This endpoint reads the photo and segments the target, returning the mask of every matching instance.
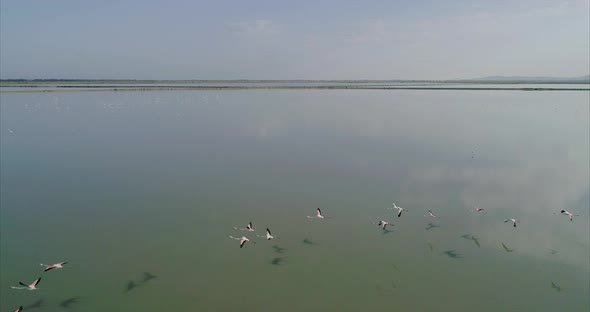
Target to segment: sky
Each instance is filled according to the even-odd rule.
[[[369,1],[333,0],[298,1],[224,1],[125,1],[64,1],[0,0],[0,79],[67,78],[82,79],[455,79],[494,76],[541,76],[574,77],[590,74],[590,0],[549,1],[541,0],[461,0]]]

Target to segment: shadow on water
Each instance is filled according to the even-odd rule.
[[[136,288],[158,277],[148,272],[143,272],[143,275],[139,282],[137,282],[137,283],[132,280],[128,281],[123,292],[123,293],[127,293]]]
[[[428,224],[426,228],[425,226],[425,230],[429,230],[431,229],[441,227],[438,225],[436,225],[431,222],[429,223]]]
[[[548,248],[549,249],[547,249],[550,255],[553,255],[558,253],[558,251]]]
[[[133,281],[129,281],[126,285],[124,291],[122,292],[127,293],[140,285],[137,284]]]
[[[284,265],[285,257],[276,257],[272,259],[270,263],[273,265],[280,266],[280,265]]]
[[[561,291],[561,287],[556,284],[552,281],[551,282],[551,288],[552,288],[559,292]]]
[[[272,247],[274,251],[275,252],[281,254],[283,254],[285,250],[285,248],[283,248],[277,245],[273,245]]]
[[[379,284],[377,284],[376,286],[375,284],[375,289],[377,293],[379,296],[383,296],[384,295],[383,291],[383,287]]]
[[[458,259],[464,257],[459,253],[458,253],[454,250],[448,250],[443,252],[444,254],[453,259]]]
[[[389,234],[395,232],[392,230],[390,230],[386,228],[386,230],[385,228],[382,232],[383,235]]]
[[[59,305],[60,307],[67,308],[71,308],[72,305],[77,304],[79,303],[81,298],[79,297],[72,297],[62,301]]]
[[[42,307],[43,305],[44,300],[43,299],[39,299],[33,303],[29,305],[24,306],[23,309],[25,311],[33,309],[37,309]]]
[[[506,252],[512,252],[515,250],[508,248],[510,247],[508,247],[503,243],[501,243],[502,246]]]
[[[140,283],[145,283],[153,279],[157,278],[157,276],[150,274],[152,273],[147,272],[143,272],[143,277]]]
[[[434,250],[434,245],[432,243],[428,242],[427,244],[428,244],[430,252],[433,252]]]
[[[304,244],[311,245],[315,245],[317,244],[313,241],[307,238],[304,238],[302,242]]]
[[[470,234],[465,234],[461,236],[461,237],[465,239],[474,241],[474,243],[478,246],[476,247],[480,247],[480,244],[478,239],[472,235]]]
[[[375,289],[378,295],[381,296],[385,295],[385,294],[389,292],[387,291],[386,287],[380,284],[376,284],[375,287]],[[391,289],[396,289],[397,287],[396,283],[393,281],[391,281],[390,285]]]

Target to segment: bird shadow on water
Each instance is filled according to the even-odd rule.
[[[385,229],[382,231],[383,236],[384,235],[389,234],[394,232],[393,230]]]
[[[459,253],[458,253],[454,250],[447,250],[442,253],[453,259],[459,259],[464,257]]]
[[[429,223],[428,224],[426,228],[425,226],[425,230],[429,230],[431,229],[441,227],[438,225],[436,225],[431,222]]]
[[[283,254],[285,250],[285,248],[283,248],[277,245],[273,245],[272,247],[274,252],[276,253]]]
[[[480,247],[479,239],[470,234],[465,234],[461,236],[461,237],[465,239],[474,241],[474,243],[478,246],[476,247]]]
[[[307,238],[304,238],[302,241],[303,244],[310,245],[316,245],[316,242],[313,241]]]
[[[123,293],[127,293],[144,284],[158,277],[148,272],[143,272],[142,278],[141,278],[139,282],[134,282],[136,281],[130,280],[128,281],[123,292]]]
[[[157,276],[150,274],[152,273],[147,272],[143,272],[143,277],[141,281],[139,282],[144,283],[145,283],[153,279],[157,278]]]
[[[72,297],[67,299],[66,299],[59,304],[60,307],[65,308],[71,308],[72,306],[73,305],[78,304],[80,301],[81,297]]]
[[[285,257],[276,257],[272,259],[270,263],[273,265],[278,266],[284,265]]]
[[[503,243],[501,243],[501,244],[503,248],[506,252],[513,252],[514,250],[515,249],[511,249]]]
[[[551,282],[551,288],[555,289],[557,292],[561,292],[561,287],[556,284],[552,281]]]
[[[29,310],[36,309],[43,307],[43,303],[44,301],[43,299],[39,299],[33,303],[29,305],[23,306],[23,310],[25,311]]]
[[[127,293],[139,286],[139,285],[135,283],[136,282],[130,280],[126,285],[124,290],[123,293]]]

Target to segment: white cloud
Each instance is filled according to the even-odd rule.
[[[277,34],[281,31],[278,26],[270,20],[264,19],[258,19],[251,22],[235,23],[230,25],[237,33],[242,34]]]

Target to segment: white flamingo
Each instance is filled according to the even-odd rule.
[[[512,222],[514,227],[516,227],[518,222],[520,222],[520,220],[515,219],[511,218],[513,219],[508,219],[504,220],[504,223],[506,223],[510,221],[511,222]]]
[[[18,283],[23,286],[25,287],[21,287],[13,286],[10,288],[17,289],[22,289],[33,290],[37,290],[38,288],[36,287],[39,283],[41,279],[41,277],[39,277],[39,278],[32,282],[31,284],[27,285],[21,282]]]
[[[431,210],[430,209],[427,213],[429,214],[427,216],[435,218],[439,218],[437,216],[433,214]]]
[[[573,216],[577,216],[579,215],[575,215],[565,210],[561,210],[561,212],[560,213],[564,215],[567,215],[569,217],[570,221],[573,221]]]
[[[253,230],[254,232],[254,228],[252,222],[249,222],[246,227],[247,228],[244,228],[232,227],[237,230],[248,231],[252,232]]]
[[[61,262],[54,264],[50,265],[42,264],[43,263],[39,264],[46,267],[44,271],[46,272],[53,269],[58,268],[60,269],[63,268],[64,265],[68,263],[66,262]]]
[[[228,236],[233,239],[241,241],[240,242],[240,248],[244,248],[243,247],[245,243],[250,241],[247,237],[243,236],[239,238],[231,236]],[[256,243],[252,241],[251,241],[253,243]]]
[[[316,211],[316,216],[307,216],[307,218],[317,218],[322,219],[326,218],[322,215],[320,208],[317,208]]]
[[[257,235],[257,237],[265,238],[266,240],[270,240],[274,238],[271,233],[269,229],[267,227],[266,229],[266,234],[265,236]]]
[[[391,204],[393,204],[393,208],[387,208],[390,209],[396,209],[398,212],[397,216],[400,217],[401,217],[401,215],[403,211],[407,211],[406,209],[398,206],[394,203]]]
[[[380,220],[377,224],[379,227],[380,225],[385,232],[386,228],[388,225],[392,226],[395,224],[382,220]]]

